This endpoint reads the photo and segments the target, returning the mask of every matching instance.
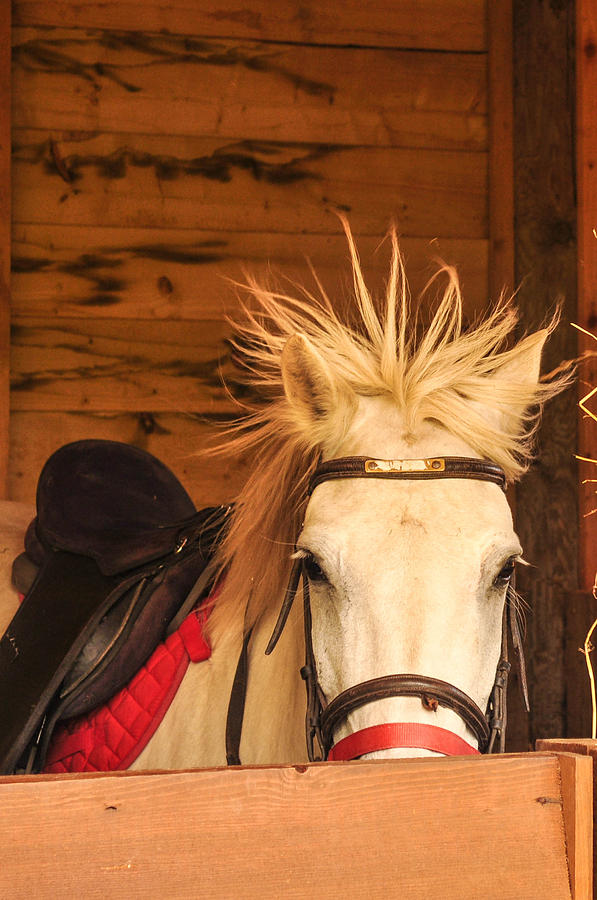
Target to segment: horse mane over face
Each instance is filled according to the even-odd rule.
[[[223,640],[239,624],[248,630],[269,608],[276,607],[288,580],[294,544],[304,515],[309,479],[324,449],[333,455],[350,428],[359,397],[376,396],[391,398],[402,415],[407,431],[414,435],[423,422],[432,420],[467,443],[474,452],[501,465],[512,482],[527,468],[542,404],[569,384],[569,373],[545,383],[510,377],[494,378],[500,370],[515,372],[517,360],[527,354],[534,341],[539,349],[558,321],[555,315],[544,329],[514,344],[511,337],[518,317],[510,299],[503,296],[484,316],[466,328],[463,323],[463,303],[456,271],[446,264],[438,270],[448,281],[427,328],[421,331],[419,312],[411,303],[395,229],[390,232],[392,255],[385,296],[376,303],[365,283],[355,245],[348,224],[344,222],[352,266],[353,296],[348,308],[334,308],[320,284],[317,298],[299,287],[294,297],[263,286],[250,277],[245,288],[251,297],[251,309],[246,308],[244,321],[235,324],[233,344],[254,389],[267,401],[254,406],[226,432],[226,439],[215,449],[221,453],[250,452],[253,462],[252,473],[238,496],[232,524],[220,551],[220,565],[227,572],[224,587],[210,618],[211,640]],[[282,355],[286,342],[297,333],[307,338],[343,399],[325,414],[306,422],[298,405],[291,402],[284,389]]]

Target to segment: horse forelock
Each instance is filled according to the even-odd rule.
[[[442,276],[446,283],[427,328],[420,330],[420,304],[412,305],[395,229],[390,232],[392,255],[385,295],[377,302],[368,290],[348,223],[344,223],[351,259],[353,292],[351,304],[335,307],[319,282],[317,296],[294,284],[290,294],[266,286],[249,277],[244,288],[250,296],[242,321],[233,323],[235,335],[232,342],[252,386],[265,401],[247,408],[215,450],[221,454],[249,453],[254,461],[252,472],[238,496],[233,521],[220,551],[221,568],[227,572],[225,585],[209,623],[212,640],[220,640],[242,626],[246,629],[279,602],[290,572],[292,555],[306,506],[309,479],[325,446],[327,450],[350,430],[351,417],[344,408],[331,411],[314,429],[304,422],[285,396],[281,365],[282,352],[288,339],[297,333],[306,336],[325,364],[331,379],[341,386],[346,397],[387,396],[401,411],[408,431],[414,433],[423,422],[432,420],[467,443],[479,455],[502,465],[510,481],[519,477],[531,459],[533,438],[542,404],[570,382],[569,371],[539,383],[491,379],[492,375],[524,352],[512,336],[518,317],[511,299],[503,294],[493,308],[471,325],[464,325],[462,294],[455,269],[442,263],[422,294],[423,298]],[[557,325],[557,313],[546,326],[549,332]],[[523,414],[507,415],[511,409],[523,410]]]

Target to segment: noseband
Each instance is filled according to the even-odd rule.
[[[450,755],[503,752],[505,747],[507,681],[511,666],[508,657],[508,631],[519,662],[521,683],[525,705],[529,709],[522,641],[515,613],[507,597],[502,620],[501,654],[487,708],[485,712],[466,694],[454,685],[438,679],[418,674],[393,674],[372,679],[349,688],[328,702],[318,680],[312,642],[312,626],[309,583],[302,559],[297,559],[294,565],[281,610],[265,653],[271,653],[280,637],[302,578],[303,590],[306,660],[301,672],[307,688],[306,736],[310,760],[352,759],[374,751],[400,747],[423,748]],[[417,480],[438,479],[472,479],[495,483],[505,490],[506,480],[503,468],[489,461],[463,457],[445,457],[414,460],[386,460],[363,457],[345,457],[322,462],[315,471],[310,482],[309,495],[324,481],[348,478],[372,478]],[[333,745],[334,729],[356,709],[373,701],[400,696],[419,697],[425,709],[433,711],[442,706],[455,712],[475,735],[478,741],[479,751],[453,733],[435,725],[418,723],[391,723],[370,727],[351,734]]]

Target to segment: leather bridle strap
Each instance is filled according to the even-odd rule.
[[[308,581],[301,558],[294,562],[289,584],[275,628],[266,650],[268,654],[274,649],[286,622],[302,575],[303,580],[306,662],[301,672],[307,687],[307,714],[306,727],[309,758],[316,761],[315,742],[319,745],[324,759],[346,759],[389,748],[417,746],[446,754],[479,752],[458,736],[436,726],[413,723],[390,723],[357,731],[332,746],[334,730],[355,709],[367,703],[396,696],[418,696],[429,709],[441,705],[454,711],[475,735],[481,752],[493,752],[497,741],[500,752],[504,750],[507,681],[510,664],[508,660],[508,630],[520,660],[521,682],[525,704],[528,710],[528,698],[521,639],[515,613],[507,601],[502,626],[502,647],[494,685],[486,714],[482,712],[475,702],[457,687],[441,680],[420,675],[404,674],[383,676],[357,685],[341,693],[328,704],[318,680],[311,635],[311,615]],[[492,461],[465,457],[436,457],[406,460],[389,460],[366,457],[344,457],[320,463],[311,478],[309,494],[324,481],[350,477],[419,480],[444,478],[483,480],[506,489],[506,477],[502,468]]]
[[[270,655],[274,649],[286,624],[299,584],[303,570],[303,560],[299,558],[294,560],[290,576],[288,588],[286,590],[279,615],[265,651],[265,655]]]
[[[517,656],[522,699],[526,713],[530,712],[530,707],[526,674],[526,666],[521,636],[516,614],[515,599],[515,577],[513,574],[503,612],[502,628],[501,653],[488,706],[488,719],[491,729],[487,753],[504,752],[507,721],[507,693],[509,674],[511,667],[508,651],[508,633],[511,638],[513,647]]]
[[[504,470],[497,464],[487,460],[464,457],[439,457],[411,460],[387,460],[361,456],[353,456],[334,459],[320,463],[310,480],[310,494],[324,481],[351,477],[416,480],[437,479],[468,479],[481,480],[495,483],[505,490],[506,480]]]
[[[349,758],[392,747],[409,746],[415,738],[413,723],[390,723],[353,733],[341,743],[342,748],[332,746],[335,728],[355,709],[369,702],[396,696],[419,696],[423,703],[447,707],[459,716],[476,737],[481,752],[493,749],[499,737],[499,750],[504,750],[507,675],[510,668],[507,650],[508,622],[517,652],[522,653],[522,646],[514,615],[510,609],[505,610],[502,632],[502,650],[488,711],[485,715],[474,701],[454,685],[426,676],[403,674],[380,677],[354,686],[343,692],[328,704],[318,682],[311,640],[309,592],[306,573],[303,573],[305,618],[306,664],[302,673],[307,685],[308,706],[307,717],[307,740],[310,758],[315,758],[314,740],[319,742],[324,758],[339,758],[338,753],[349,754]],[[338,458],[320,463],[311,478],[310,493],[324,481],[348,478],[377,478],[397,480],[470,479],[493,483],[506,490],[505,471],[497,464],[488,460],[465,457],[438,457],[391,460],[360,456]],[[457,743],[459,752],[472,753],[476,752],[468,743],[454,735],[449,739],[445,736],[452,733],[427,724],[415,739],[425,742],[418,745],[447,754],[454,753]],[[288,595],[268,649],[270,653],[288,616],[291,599]],[[298,567],[294,568],[291,583],[298,585]],[[523,690],[527,686],[523,675]]]
[[[479,749],[482,753],[488,745],[490,730],[486,717],[476,703],[457,687],[441,680],[421,675],[405,674],[393,674],[372,679],[361,683],[344,691],[334,698],[323,710],[321,716],[321,729],[323,745],[326,750],[332,746],[334,731],[340,721],[345,719],[356,709],[371,702],[383,699],[404,696],[435,699],[438,704],[455,712],[475,735],[479,744]]]

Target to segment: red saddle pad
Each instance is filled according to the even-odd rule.
[[[204,635],[206,613],[196,609],[188,615],[177,630],[158,646],[149,659],[128,684],[104,705],[84,715],[60,723],[52,737],[43,772],[56,773],[122,770],[129,767],[145,747],[161,722],[177,691],[190,663],[197,663],[210,657],[211,649]]]

